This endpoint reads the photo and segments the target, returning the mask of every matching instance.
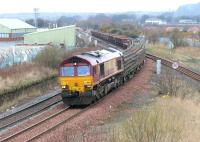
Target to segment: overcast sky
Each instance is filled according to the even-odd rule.
[[[175,10],[181,5],[200,2],[200,0],[0,0],[0,13],[8,13],[29,12],[33,12],[33,8],[39,8],[40,13],[41,12],[116,12],[137,11],[171,11]]]

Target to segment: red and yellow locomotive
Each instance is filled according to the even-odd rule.
[[[68,105],[86,105],[91,103],[100,98],[106,94],[111,90],[116,87],[120,85],[120,76],[124,69],[123,64],[123,56],[121,52],[113,48],[108,48],[102,50],[87,52],[80,55],[77,55],[63,61],[60,66],[60,75],[59,80],[62,90],[62,98],[64,103]]]
[[[130,41],[128,37],[116,35],[111,35],[111,34],[92,31],[91,34],[95,37],[112,43],[118,46],[123,49],[123,53],[117,49],[111,48],[106,48],[102,50],[87,52],[80,55],[74,56],[63,61],[60,66],[60,75],[59,80],[62,90],[62,98],[64,103],[68,105],[86,105],[91,103],[105,95],[110,91],[115,88],[119,86],[128,79],[132,77],[141,67],[143,65],[145,56],[144,45],[144,40],[142,40],[134,46],[129,47],[130,45]]]

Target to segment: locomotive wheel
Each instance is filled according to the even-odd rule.
[[[116,78],[115,80],[114,89],[119,87],[119,82]]]
[[[97,92],[96,96],[96,100],[99,100],[101,97],[101,95]]]
[[[108,87],[106,85],[104,88],[104,95],[107,95],[108,93]]]
[[[104,96],[104,90],[103,86],[98,85],[100,86],[97,87],[97,92],[99,99]]]

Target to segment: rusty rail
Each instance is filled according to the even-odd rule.
[[[195,80],[200,81],[200,74],[197,73],[191,70],[180,65],[179,65],[177,69],[174,70],[176,70]],[[146,57],[155,61],[157,60],[161,60],[161,63],[171,68],[172,68],[172,66],[173,62],[162,58],[151,54],[146,54]]]

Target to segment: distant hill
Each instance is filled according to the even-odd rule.
[[[78,16],[82,19],[86,19],[91,16],[95,16],[100,14],[104,14],[102,13],[94,13],[90,12],[82,13],[73,13],[57,12],[43,12],[39,13],[39,18],[41,18],[51,20],[56,20],[62,16],[70,17],[77,16]],[[139,17],[143,16],[141,15],[146,15],[157,16],[163,13],[164,12],[153,12],[137,11],[133,11],[128,12],[118,12],[114,13],[116,12],[110,13],[103,13],[107,16],[120,15],[122,14],[131,15],[137,15]],[[29,19],[34,18],[34,13],[3,13],[5,14],[0,14],[0,18],[18,18],[22,20],[26,20]]]
[[[181,16],[200,16],[200,3],[196,3],[198,4],[190,4],[181,6],[176,10],[175,15],[176,17]]]
[[[39,14],[39,18],[42,18],[50,20],[56,20],[62,16],[71,17],[75,16],[79,16],[84,19],[85,19],[89,16],[98,14],[96,13],[73,13],[57,12],[45,12],[47,13],[42,12],[40,13]],[[10,14],[4,13],[6,14],[0,14],[0,18],[18,18],[24,20],[25,20],[29,19],[34,18],[34,13],[8,13]]]

